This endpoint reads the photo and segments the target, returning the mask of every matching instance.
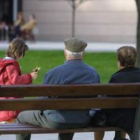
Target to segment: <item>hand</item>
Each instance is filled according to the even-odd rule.
[[[41,69],[41,67],[37,67],[32,71],[37,72]]]
[[[31,73],[30,73],[33,80],[35,80],[37,78],[38,74],[38,72],[33,72]]]

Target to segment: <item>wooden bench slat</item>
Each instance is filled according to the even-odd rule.
[[[0,129],[7,128],[7,127],[10,128],[25,128],[23,127],[28,128],[26,127],[30,128],[34,128],[32,127],[34,126],[30,124],[22,123],[11,123],[13,124],[9,123],[11,124],[7,123],[5,124],[0,124]],[[38,127],[39,126],[35,126],[35,124],[34,127]]]
[[[19,99],[8,99],[0,100],[0,110],[7,110],[7,108],[10,110],[45,110],[46,108],[49,109],[82,109],[99,108],[136,108],[136,107],[138,103],[138,99],[137,97],[125,98],[121,97],[123,98],[90,98],[70,99],[43,99],[45,100],[39,99],[23,99],[25,100]],[[124,102],[123,103],[123,104],[120,103]],[[23,105],[24,103],[24,107]]]
[[[103,131],[118,131],[123,130],[123,129],[116,127],[93,127],[95,128],[91,127],[82,128],[74,129],[67,129],[63,130],[44,128],[40,128],[39,126],[31,125],[33,126],[26,124],[18,124],[20,125],[14,124],[2,124],[4,125],[0,125],[0,133],[3,134],[20,134],[22,131],[22,134],[31,133],[37,134],[38,133],[64,133],[79,132],[88,132]]]
[[[7,86],[1,86],[0,89],[0,97],[12,97],[14,94],[14,97],[39,96],[76,96],[95,95],[118,95],[122,96],[123,95],[127,95],[131,94],[134,95],[138,95],[140,92],[140,85],[139,83],[135,83],[133,84],[100,84],[88,85],[56,85],[25,85]],[[12,92],[10,91],[14,91],[14,93]]]

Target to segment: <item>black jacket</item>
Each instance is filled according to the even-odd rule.
[[[112,76],[109,82],[110,83],[131,83],[140,82],[140,69],[138,68],[130,67],[126,67],[128,68],[124,68],[118,71],[114,74]]]
[[[134,109],[113,109],[109,111],[109,113],[107,111],[109,110],[105,111],[107,112],[106,114],[107,118],[107,125],[111,126],[115,126],[120,127],[126,130],[130,130],[132,131],[134,123],[135,113],[136,110]],[[114,74],[112,76],[109,82],[112,83],[133,83],[140,82],[140,70],[139,68],[129,67],[127,68],[125,68],[120,70]]]

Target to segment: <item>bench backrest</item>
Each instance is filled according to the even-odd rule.
[[[136,108],[138,104],[138,99],[140,92],[140,83],[135,83],[131,84],[102,84],[80,85],[29,85],[7,86],[1,86],[0,89],[0,97],[30,97],[28,98],[6,99],[0,100],[0,110],[35,110],[56,109],[80,109],[101,108]],[[34,98],[36,97],[40,97],[42,96],[46,96],[43,98]],[[46,97],[51,97],[49,98],[44,98]]]

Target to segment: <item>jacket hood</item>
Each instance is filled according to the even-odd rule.
[[[10,65],[14,65],[18,63],[17,62],[16,60],[6,60],[0,59],[0,73],[4,70],[6,66]]]

